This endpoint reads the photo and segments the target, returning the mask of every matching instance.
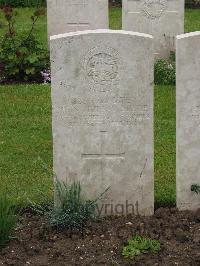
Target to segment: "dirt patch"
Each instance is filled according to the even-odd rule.
[[[0,251],[0,265],[13,265],[17,266],[28,265],[52,265],[56,266],[79,265],[165,265],[185,265],[196,266],[200,265],[200,211],[196,213],[188,212],[179,212],[175,209],[159,208],[153,217],[138,217],[132,216],[107,218],[101,221],[88,223],[83,233],[67,230],[63,232],[57,232],[49,229],[44,219],[29,212],[24,214],[16,230],[15,235],[16,238],[11,241],[8,246]],[[121,254],[123,245],[127,243],[127,240],[136,235],[143,235],[160,241],[161,245],[161,252],[158,254],[147,254],[139,256],[136,260],[128,260],[123,258]]]

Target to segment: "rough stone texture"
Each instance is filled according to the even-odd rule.
[[[171,51],[175,51],[175,39],[176,35],[184,33],[184,0],[123,0],[123,29],[128,30],[147,33],[153,35],[154,39],[154,52],[156,57],[168,57]]]
[[[180,210],[197,210],[200,206],[200,194],[198,195],[191,191],[191,185],[196,184],[200,184],[200,32],[193,33],[177,36],[177,205]]]
[[[47,0],[48,25],[48,35],[50,36],[70,32],[86,30],[99,29],[106,29],[109,27],[108,20],[108,0]]]
[[[152,36],[143,34],[122,31],[96,30],[53,36],[51,40],[52,86],[53,119],[54,157],[54,169],[59,180],[70,182],[74,180],[80,180],[83,186],[86,197],[92,199],[96,198],[110,186],[100,207],[101,214],[121,214],[132,213],[146,215],[153,215],[154,207],[153,129],[153,57]]]

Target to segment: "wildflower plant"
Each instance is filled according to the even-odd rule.
[[[37,8],[31,17],[32,24],[29,30],[17,31],[16,26],[15,19],[17,15],[16,11],[12,8],[7,6],[1,7],[4,17],[6,21],[6,29],[4,34],[0,40],[0,82],[23,81],[42,81],[42,77],[40,72],[44,69],[48,67],[49,63],[49,55],[47,51],[39,42],[36,37],[34,33],[36,24],[41,16],[45,15],[45,8]]]

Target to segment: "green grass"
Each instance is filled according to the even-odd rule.
[[[16,203],[25,204],[27,197],[35,201],[40,201],[39,189],[45,193],[48,193],[52,185],[52,181],[50,177],[43,167],[39,157],[52,169],[52,149],[51,116],[50,86],[34,85],[12,85],[10,86],[0,86],[0,171],[0,192],[7,190],[12,197],[16,200]],[[175,104],[175,87],[171,86],[156,86],[155,89],[155,187],[155,196],[157,205],[171,205],[175,204]],[[200,30],[200,10],[186,10],[185,31],[191,31]],[[30,26],[31,22],[29,18],[34,10],[30,8],[24,9],[16,9],[19,15],[17,19],[17,25],[21,30]],[[110,11],[110,29],[121,29],[121,8],[112,8]],[[47,46],[46,17],[40,18],[36,29],[36,33],[41,42]],[[4,29],[0,29],[1,35]]]
[[[13,202],[9,199],[8,195],[4,194],[0,194],[0,251],[1,249],[11,238],[12,233],[13,233],[17,223],[19,216],[20,212],[19,212],[14,208],[13,207]]]
[[[122,13],[121,8],[110,8],[109,13],[110,23],[109,27],[110,25],[110,28],[115,30],[123,28],[122,27]]]
[[[47,165],[52,166],[52,154],[51,119],[50,86],[36,85],[14,85],[12,86],[1,86],[0,89],[0,145],[0,191],[6,190],[14,199],[18,203],[26,203],[27,197],[31,197],[34,200],[38,201],[39,197],[38,189],[47,193],[50,187],[51,181],[41,162],[38,158],[40,157]]]
[[[187,32],[200,31],[200,9],[187,9],[185,15],[185,32]]]
[[[176,198],[176,171],[175,167],[176,163],[176,137],[175,133],[176,129],[176,119],[175,86],[155,86],[155,91],[154,95],[155,105],[154,113],[155,115],[154,129],[155,139],[155,196],[156,204],[164,206],[167,205],[174,205]]]

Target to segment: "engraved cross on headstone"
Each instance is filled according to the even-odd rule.
[[[76,8],[77,13],[75,17],[74,18],[75,22],[70,22],[69,21],[68,26],[75,27],[73,26],[81,27],[85,27],[89,25],[89,22],[87,21],[87,17],[85,17],[85,21],[82,21],[81,16],[81,15],[83,12],[83,8],[86,8],[88,4],[88,0],[72,0],[70,4],[68,5],[71,6],[75,6]]]
[[[106,161],[107,160],[111,159],[112,160],[118,159],[123,160],[125,159],[125,152],[120,153],[107,153],[105,152],[106,146],[106,131],[100,131],[101,135],[100,134],[101,140],[100,152],[98,153],[83,153],[82,156],[83,159],[92,160],[99,160],[101,164],[101,176],[103,179],[104,175],[104,168]]]

